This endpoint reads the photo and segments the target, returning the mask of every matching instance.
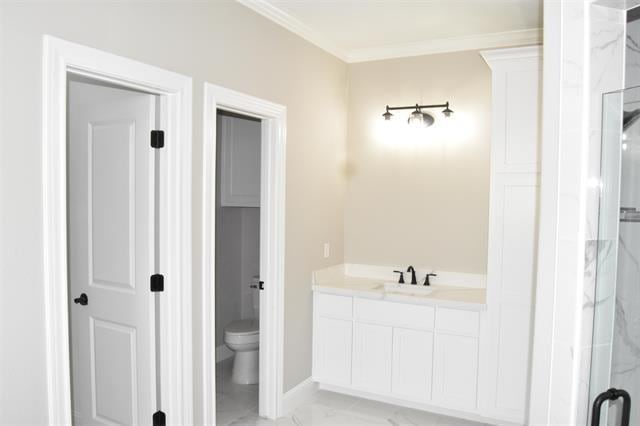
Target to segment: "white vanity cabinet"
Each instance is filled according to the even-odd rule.
[[[353,301],[354,339],[353,364],[353,387],[362,391],[388,394],[417,401],[426,402],[430,399],[431,389],[434,311],[433,307],[382,301],[355,297]]]
[[[440,407],[449,413],[466,412],[477,414],[478,362],[481,313],[473,310],[395,302],[331,294],[314,291],[313,379],[326,389],[363,396],[372,396],[393,403],[405,401],[412,407],[420,407],[423,403],[425,409]]]
[[[313,332],[314,360],[313,370],[315,381],[342,386],[350,386],[352,371],[352,342],[353,338],[352,309],[352,297],[317,294],[314,298],[314,328]]]

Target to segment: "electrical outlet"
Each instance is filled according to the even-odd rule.
[[[324,243],[324,258],[329,258],[330,256],[330,243],[326,242],[328,243]]]

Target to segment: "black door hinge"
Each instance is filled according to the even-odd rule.
[[[166,426],[166,417],[165,413],[159,410],[160,411],[155,412],[152,417],[152,422],[153,426]]]
[[[264,290],[264,281],[259,281],[259,288],[260,290]]]
[[[150,277],[150,288],[151,292],[160,292],[164,291],[164,276],[160,274],[155,274]]]
[[[164,131],[160,130],[152,130],[151,133],[151,147],[154,148],[163,148],[164,146]]]

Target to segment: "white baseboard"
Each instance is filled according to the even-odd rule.
[[[317,391],[318,387],[317,383],[313,381],[311,377],[309,377],[285,393],[282,400],[282,414],[286,415],[292,412],[297,407],[305,402],[310,400]]]
[[[223,344],[224,345],[217,346],[215,350],[216,363],[218,363],[234,356],[234,352],[225,345]]]

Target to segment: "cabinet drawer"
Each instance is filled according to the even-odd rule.
[[[354,301],[354,319],[359,320],[380,323],[401,327],[406,327],[414,329],[425,329],[429,330],[433,329],[434,321],[434,308],[429,306],[425,306],[390,302],[356,298]]]
[[[436,315],[436,330],[439,331],[449,332],[471,336],[477,336],[479,332],[479,312],[471,311],[459,310],[444,308],[438,308]]]
[[[352,310],[353,298],[348,296],[342,296],[319,293],[315,293],[315,308],[320,316],[351,319],[352,315]]]

